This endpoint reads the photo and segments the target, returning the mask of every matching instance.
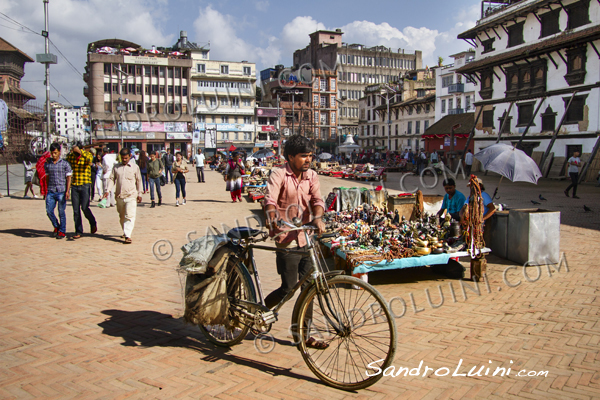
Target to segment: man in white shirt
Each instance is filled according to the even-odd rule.
[[[581,165],[581,161],[579,157],[579,152],[574,152],[572,157],[569,158],[567,162],[567,177],[571,177],[571,184],[566,188],[564,192],[567,197],[569,197],[569,190],[573,187],[573,198],[578,199],[580,198],[576,194],[579,176],[579,166]]]
[[[193,158],[193,163],[196,167],[197,175],[199,184],[200,183],[205,183],[204,175],[204,171],[205,157],[201,149],[198,149],[197,153]]]
[[[439,162],[438,157],[438,153],[436,151],[432,151],[430,154],[430,162],[431,164],[435,164]]]
[[[104,155],[102,159],[102,168],[103,174],[102,178],[103,182],[103,187],[106,188],[108,187],[108,182],[111,176],[114,165],[117,164],[117,154],[109,153],[109,149],[105,147],[104,151]],[[107,207],[112,207],[116,206],[114,190],[110,190],[108,197],[108,202]]]
[[[471,172],[473,161],[473,155],[470,148],[465,156],[465,160],[466,172],[468,178],[471,174]]]

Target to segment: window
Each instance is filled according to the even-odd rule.
[[[554,34],[560,32],[559,24],[560,8],[551,11],[544,14],[540,15],[541,25],[541,29],[540,38],[546,37]]]
[[[545,111],[542,115],[542,131],[553,131],[555,130],[556,122],[556,117],[557,113],[553,112],[552,107],[548,106]]]
[[[243,106],[246,107],[251,107],[252,105],[252,101],[249,99],[244,99],[243,102]]]
[[[108,112],[111,112],[111,103],[109,102],[105,102],[104,105],[104,110]]]
[[[179,96],[180,94],[181,96],[181,87],[177,85],[177,86],[174,87],[175,91],[175,95]]]
[[[104,66],[104,74],[106,74],[110,75],[111,73],[111,64],[109,63],[105,63]]]
[[[586,24],[590,23],[589,16],[589,0],[581,0],[566,6],[568,17],[567,29],[573,29]]]
[[[431,106],[430,104],[426,104],[425,109],[425,113],[429,113],[431,110]]]
[[[518,114],[517,127],[522,126],[527,126],[529,123],[533,115],[534,107],[535,102],[530,102],[526,103],[522,103],[517,105],[518,109]],[[536,126],[533,123],[532,126]]]
[[[327,80],[325,79],[320,79],[320,90],[323,91],[327,91]]]
[[[153,85],[151,86],[152,90],[152,94],[154,95],[158,94],[158,85]]]
[[[566,110],[566,116],[564,124],[575,124],[584,119],[584,112],[585,102],[588,95],[580,95],[574,97],[568,110]],[[568,97],[562,97],[566,108],[570,100],[570,96]]]
[[[493,70],[486,70],[481,72],[481,84],[480,97],[483,99],[491,99],[493,94]]]
[[[150,90],[151,86],[149,85],[145,85],[144,87],[144,91],[146,95],[149,95],[150,94]]]
[[[160,85],[159,89],[159,93],[160,95],[164,95],[165,93],[165,87],[162,85]]]
[[[104,83],[104,92],[106,93],[110,93],[110,89],[111,87],[110,83]]]
[[[229,132],[222,132],[222,140],[229,140]]]
[[[114,83],[112,85],[112,92],[115,93],[119,93],[119,88],[118,84]]]
[[[205,73],[206,71],[206,65],[204,64],[197,64],[197,72],[200,73]]]
[[[332,78],[331,80],[330,87],[331,85],[331,90],[334,91],[336,90],[336,83],[335,79]]]
[[[446,111],[446,100],[441,100],[441,113],[445,113]]]
[[[420,133],[420,121],[416,121],[415,124],[415,133],[418,134]]]
[[[495,50],[493,46],[493,44],[495,40],[495,38],[490,38],[490,39],[482,41],[482,45],[483,49],[482,54],[488,53],[493,51]]]
[[[448,107],[449,113],[453,108],[453,99],[448,99]]]
[[[320,99],[320,106],[322,107],[326,107],[327,105],[327,100],[326,96],[321,96]]]
[[[535,62],[531,62],[527,64],[521,64],[506,68],[507,77],[506,88],[506,97],[510,97],[526,95],[540,94],[546,91],[546,75],[547,69],[546,60],[542,59]]]
[[[163,77],[164,79],[165,75],[165,67],[160,67],[159,70],[159,77]]]
[[[453,76],[450,76],[446,77],[442,77],[442,88],[447,87],[453,84]]]
[[[222,116],[222,123],[229,123],[229,119],[228,116]]]
[[[427,120],[425,121],[424,122],[424,132],[428,129],[429,125],[429,121]]]
[[[507,28],[508,34],[508,46],[506,47],[511,47],[519,45],[524,43],[523,32],[524,22],[520,22],[512,25]]]
[[[152,76],[158,76],[158,73],[159,67],[152,67]]]
[[[567,73],[564,77],[567,82],[570,86],[578,84],[583,84],[585,79],[586,71],[586,56],[587,44],[576,48],[570,49],[566,51],[567,57]]]
[[[168,78],[173,78],[174,74],[173,68],[168,68],[167,71]]]
[[[168,94],[172,96],[174,93],[174,87],[171,85],[169,85],[168,88]]]
[[[503,114],[498,120],[501,131],[501,133],[510,133],[510,129],[512,121],[512,117],[510,116],[507,117],[507,113],[505,110]]]
[[[182,86],[182,96],[186,96],[188,95],[187,86]]]
[[[412,134],[412,122],[409,121],[407,125],[407,134]]]
[[[224,106],[228,105],[228,99],[225,97],[221,97],[220,100],[220,105]]]
[[[229,70],[228,65],[221,65],[220,72],[221,70],[221,74],[229,74]]]
[[[491,110],[483,111],[482,114],[482,124],[483,128],[494,128],[494,111],[493,109]]]
[[[413,114],[413,110],[411,106],[409,106],[408,109],[408,115],[412,115]]]
[[[231,106],[234,107],[239,107],[240,103],[239,98],[237,97],[233,97],[231,100]]]
[[[470,95],[465,97],[466,102],[465,100],[465,111],[469,111],[471,107],[471,99]]]
[[[243,74],[246,76],[250,76],[251,74],[251,67],[243,67]]]
[[[246,141],[250,141],[252,140],[251,133],[249,132],[244,132],[244,140]]]
[[[202,52],[202,59],[208,59],[208,52]]]
[[[141,95],[142,93],[142,86],[141,84],[137,84],[136,87],[136,94]]]
[[[151,76],[151,67],[149,66],[145,66],[144,68],[144,72],[145,76]]]
[[[181,78],[181,70],[180,68],[176,68],[174,69],[175,77],[176,78]]]
[[[252,122],[252,117],[248,116],[245,116],[244,119],[244,124],[251,124]]]

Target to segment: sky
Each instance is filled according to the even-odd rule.
[[[344,33],[342,41],[348,43],[359,43],[368,46],[383,45],[396,50],[400,47],[408,52],[422,50],[424,65],[434,66],[439,56],[450,62],[449,56],[469,48],[467,43],[456,38],[458,34],[474,26],[480,14],[480,0],[379,0],[363,1],[349,0],[332,2],[312,0],[297,2],[266,0],[223,0],[217,1],[189,0],[49,0],[49,28],[51,43],[50,52],[58,56],[58,63],[50,67],[51,99],[67,105],[83,105],[86,99],[83,95],[83,75],[88,43],[107,38],[118,38],[136,43],[146,48],[156,47],[169,47],[176,43],[181,30],[187,31],[188,39],[200,45],[210,44],[210,59],[215,60],[256,62],[257,71],[279,64],[292,65],[293,51],[306,47],[310,41],[308,35],[318,29],[334,30],[340,28]],[[35,60],[35,54],[44,53],[44,39],[40,34],[44,27],[44,11],[43,0],[0,0],[0,37],[23,51]],[[36,63],[27,63],[21,87],[38,97],[35,101],[41,105],[45,102],[44,65]]]

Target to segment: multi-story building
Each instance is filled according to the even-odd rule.
[[[32,137],[28,134],[36,129],[30,125],[39,121],[39,117],[26,110],[28,101],[35,99],[33,95],[21,87],[21,80],[25,73],[25,63],[34,62],[32,58],[0,37],[0,100],[4,101],[8,109],[8,119],[12,122],[8,125],[6,120],[0,121],[0,133],[6,146],[0,154],[3,160],[13,162],[19,157],[29,151],[28,146]]]
[[[596,1],[579,0],[550,1],[546,0],[500,1],[487,0],[482,2],[482,15],[476,26],[457,36],[469,42],[476,47],[476,60],[457,69],[456,72],[479,82],[475,105],[476,109],[475,151],[499,140],[515,144],[523,140],[520,146],[537,160],[546,159],[549,163],[553,152],[558,165],[574,152],[591,153],[598,142],[597,133],[600,129],[600,115],[597,111],[600,104],[600,83],[597,72],[600,68],[600,3]]]
[[[335,147],[338,133],[337,75],[334,71],[314,69],[294,70],[280,66],[275,68],[262,71],[261,76],[267,77],[267,71],[269,78],[262,81],[263,89],[263,97],[261,105],[280,108],[281,121],[280,132],[284,137],[291,134],[301,134],[314,139],[317,146],[327,148],[330,152]]]
[[[256,69],[255,64],[245,61],[238,62],[210,60],[209,50],[191,50],[193,66],[191,73],[192,89],[192,98],[194,106],[195,128],[200,134],[200,147],[205,147],[205,134],[216,135],[216,144],[218,149],[228,149],[232,146],[251,152],[255,147],[255,97]],[[209,153],[215,149],[206,149]]]
[[[70,141],[85,141],[85,134],[81,109],[77,107],[75,108],[54,108],[54,124],[57,135],[67,138]]]
[[[365,88],[365,96],[359,99],[359,141],[356,143],[365,149],[382,149],[386,148],[388,138],[381,135],[382,129],[386,129],[385,123],[382,119],[382,114],[377,112],[377,107],[388,104],[388,98],[390,105],[400,101],[402,95],[397,86],[393,87],[388,85],[378,84],[370,85]]]
[[[255,118],[256,120],[256,131],[255,148],[269,148],[278,147],[280,138],[279,131],[279,109],[275,107],[265,107],[257,106]]]
[[[408,71],[422,68],[422,52],[417,50],[413,53],[406,53],[402,48],[395,51],[384,46],[378,46],[368,47],[361,44],[348,44],[342,42],[342,31],[338,29],[334,31],[317,31],[310,34],[310,44],[305,48],[294,52],[294,68],[301,68],[307,64],[315,69],[336,71],[338,76],[337,95],[340,102],[338,124],[343,134],[358,135],[359,107],[358,100],[365,96],[365,89],[368,85],[377,84],[395,83],[402,79]]]
[[[461,67],[473,61],[475,56],[475,51],[465,51],[450,56],[455,60],[452,64],[434,68],[436,71],[436,95],[435,120],[436,122],[446,115],[458,114],[468,112],[473,112],[475,99],[476,81],[467,79],[460,74],[455,73],[456,69]]]
[[[125,147],[133,147],[148,151],[156,151],[171,147],[172,152],[182,151],[184,155],[191,155],[192,125],[190,79],[190,70],[192,66],[190,47],[197,48],[195,44],[187,42],[186,33],[182,31],[178,44],[184,42],[189,45],[184,50],[177,45],[173,48],[160,48],[144,49],[139,45],[122,39],[110,39],[97,41],[89,44],[84,80],[87,84],[84,88],[84,94],[89,101],[94,141],[106,143],[115,150],[119,149],[122,136]]]

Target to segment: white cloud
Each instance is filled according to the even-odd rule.
[[[269,6],[269,2],[268,0],[264,0],[262,1],[256,1],[255,6],[258,11],[265,12],[268,10]]]
[[[284,26],[279,37],[280,45],[283,51],[291,57],[294,51],[306,47],[309,43],[309,34],[317,30],[321,30],[326,29],[325,25],[315,20],[309,16],[298,16]]]
[[[50,38],[81,74],[85,69],[87,44],[94,41],[115,37],[137,43],[147,48],[154,44],[158,46],[168,46],[174,44],[174,35],[164,35],[159,28],[165,5],[164,0],[130,0],[126,2],[115,0],[92,0],[84,2],[75,0],[53,0],[49,5],[49,24]],[[64,98],[58,98],[57,92],[53,88],[50,97],[68,105],[66,98],[75,105],[82,105],[85,100],[83,93],[84,83],[80,75],[76,74],[55,48],[51,46],[50,51],[58,56],[58,64],[50,67],[50,81],[60,91]],[[0,0],[0,9],[6,14],[37,32],[41,32],[44,26],[44,14],[43,3],[38,0]],[[6,40],[30,56],[35,60],[35,54],[44,52],[44,39],[40,36],[16,31],[5,27],[14,25],[3,19],[0,35]],[[45,102],[44,71],[43,65],[35,63],[26,63],[22,87],[37,96],[37,103]]]

